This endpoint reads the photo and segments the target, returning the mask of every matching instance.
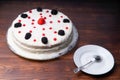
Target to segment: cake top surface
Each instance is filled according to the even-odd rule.
[[[64,41],[68,41],[67,40],[70,36],[72,32],[72,22],[67,16],[62,13],[58,11],[53,9],[54,10],[47,9],[38,8],[25,12],[21,13],[23,14],[18,15],[18,16],[13,22],[11,27],[13,31],[12,30],[13,34],[13,37],[14,35],[15,39],[24,44],[31,46],[41,46],[41,47],[43,46],[48,47],[52,46],[57,45],[64,42]]]

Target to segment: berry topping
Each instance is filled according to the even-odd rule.
[[[31,35],[31,33],[26,33],[25,38],[26,40],[30,39]]]
[[[68,29],[68,27],[65,28]]]
[[[32,28],[37,28],[35,26]]]
[[[51,25],[53,22],[54,21],[50,21]]]
[[[32,40],[35,42],[36,42],[36,39]]]
[[[29,16],[26,14],[21,14],[22,19],[23,18],[27,18]]]
[[[15,23],[14,26],[16,28],[23,26],[22,25],[22,24],[18,22],[19,23]]]
[[[31,33],[32,33],[32,30],[28,31]]]
[[[59,16],[62,18],[63,18],[63,16]]]
[[[43,18],[39,18],[38,23],[40,25],[46,24],[45,23],[45,19]]]
[[[52,16],[53,15],[57,15],[58,11],[54,9],[51,11]]]
[[[35,21],[33,18],[32,21]]]
[[[18,33],[21,33],[21,31],[18,31]]]
[[[58,39],[56,38],[52,39],[55,41]]]
[[[49,27],[50,30],[52,30],[52,27]]]
[[[58,20],[58,23],[60,23],[60,20]]]
[[[49,15],[49,17],[52,17],[52,15]]]
[[[30,10],[29,13],[32,13],[32,10]]]
[[[59,30],[58,33],[58,35],[64,36],[65,34],[64,30]]]
[[[32,17],[28,16],[28,20],[29,19]]]
[[[54,34],[58,33],[56,32],[58,31],[54,31]]]
[[[63,19],[64,24],[65,23],[69,23],[70,22],[69,19]]]
[[[34,25],[33,21],[31,24]]]
[[[22,20],[18,20],[19,24],[21,21]]]
[[[48,41],[47,37],[42,37],[42,39],[41,40],[43,44],[47,44],[48,42]]]
[[[45,28],[42,28],[42,30],[45,30]]]
[[[43,18],[46,19],[46,17]]]
[[[42,8],[38,7],[37,10],[39,12],[43,11],[42,10]]]
[[[39,14],[42,15],[42,13]]]
[[[45,36],[44,32],[42,35],[43,36]]]
[[[27,25],[23,24],[24,27]]]
[[[47,9],[46,13],[50,12],[48,11]]]

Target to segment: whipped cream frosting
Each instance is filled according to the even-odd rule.
[[[11,26],[12,30],[12,33],[16,40],[21,43],[25,45],[39,47],[51,47],[59,44],[63,44],[64,42],[68,40],[72,33],[72,27],[73,25],[71,20],[65,15],[63,13],[53,9],[54,10],[47,9],[37,8],[26,12],[21,13],[23,14],[18,15],[18,16],[13,22]]]

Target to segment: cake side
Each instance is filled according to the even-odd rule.
[[[71,36],[66,40],[68,41],[63,41],[65,42],[51,47],[40,47],[28,46],[23,44],[19,42],[14,38],[13,39],[13,34],[11,37],[15,45],[16,44],[18,47],[19,45],[19,49],[20,48],[27,51],[34,53],[40,53],[38,54],[43,53],[48,53],[49,51],[49,53],[53,52],[58,51],[65,48],[66,47],[71,43],[73,36],[73,34],[71,34]]]

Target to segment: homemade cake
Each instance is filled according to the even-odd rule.
[[[78,36],[78,35],[77,31],[72,22],[67,16],[60,12],[54,9],[51,10],[49,9],[36,8],[26,12],[21,13],[13,22],[11,26],[8,30],[7,37],[7,41],[11,50],[17,54],[25,58],[37,60],[46,60],[55,58],[60,56],[66,53],[74,47],[76,42],[77,42]]]

